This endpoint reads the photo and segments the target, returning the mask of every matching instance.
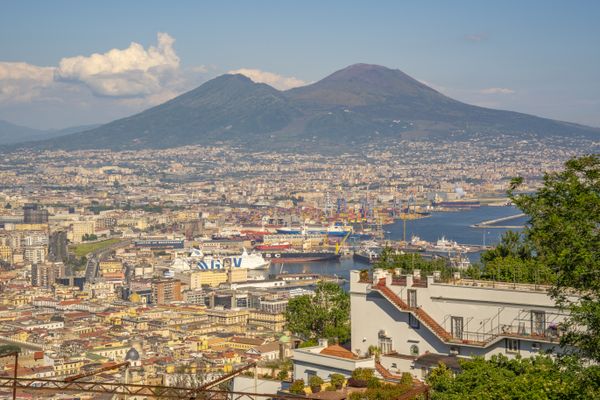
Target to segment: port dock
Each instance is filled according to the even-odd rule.
[[[523,217],[527,214],[521,213],[519,214],[490,220],[484,221],[480,223],[471,225],[472,228],[489,229],[519,229],[525,227],[522,225],[494,225],[501,222],[503,222],[512,220]]]

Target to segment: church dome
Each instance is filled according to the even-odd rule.
[[[126,354],[125,359],[127,361],[138,361],[140,360],[140,356],[138,351],[135,348],[131,347]]]

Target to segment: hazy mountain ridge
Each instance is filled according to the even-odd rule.
[[[313,84],[285,91],[279,91],[265,84],[256,83],[241,75],[222,75],[167,102],[129,117],[117,120],[88,131],[39,142],[34,147],[72,149],[101,148],[119,149],[162,148],[193,144],[211,144],[223,142],[242,144],[254,149],[299,149],[308,139],[318,148],[320,143],[342,147],[348,142],[363,139],[373,140],[406,137],[447,136],[452,133],[512,134],[527,133],[600,138],[600,129],[508,111],[490,109],[466,104],[448,97],[399,71],[375,65],[356,64],[336,72]]]
[[[100,124],[84,125],[55,130],[44,130],[31,128],[15,124],[4,120],[0,120],[0,145],[6,145],[34,141],[44,140],[67,135],[79,132],[90,130],[101,126]]]

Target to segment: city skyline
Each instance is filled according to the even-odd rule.
[[[492,6],[468,2],[457,8],[437,1],[425,4],[381,3],[377,8],[361,4],[331,3],[324,5],[305,3],[301,6],[267,3],[258,5],[179,3],[179,7],[167,7],[157,2],[99,5],[60,3],[11,2],[3,5],[0,34],[11,39],[0,43],[0,119],[36,128],[48,129],[91,123],[102,123],[126,116],[169,99],[223,73],[240,72],[280,89],[311,83],[340,68],[356,62],[376,63],[401,70],[449,96],[471,104],[517,111],[600,127],[598,88],[600,61],[595,45],[600,34],[593,21],[599,13],[599,6],[591,1],[574,4],[534,2],[524,5],[512,2]]]

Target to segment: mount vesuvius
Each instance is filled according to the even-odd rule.
[[[163,148],[194,144],[231,143],[264,150],[301,150],[311,146],[348,148],[344,144],[412,137],[444,137],[452,134],[507,135],[533,134],[543,136],[551,135],[596,138],[600,137],[600,129],[513,112],[479,107],[456,101],[421,83],[400,71],[376,65],[355,64],[336,72],[313,84],[285,91],[279,91],[265,84],[257,83],[242,75],[223,75],[171,100],[132,116],[114,121],[91,130],[38,142],[28,143],[26,147],[57,149],[91,149],[104,148],[116,150],[148,148]]]

